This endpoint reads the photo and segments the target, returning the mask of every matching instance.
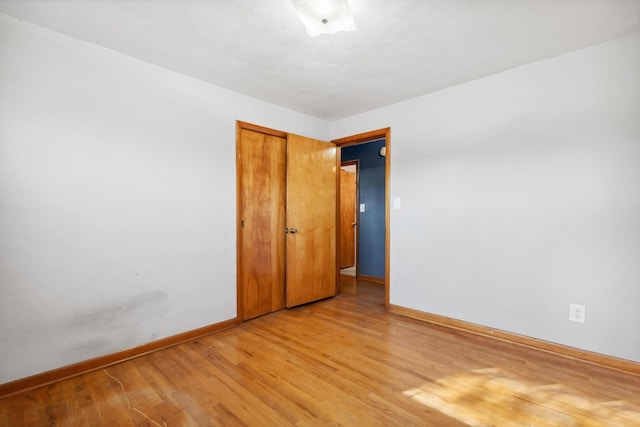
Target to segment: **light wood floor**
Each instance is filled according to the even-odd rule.
[[[384,289],[343,277],[343,295],[299,308],[273,313],[201,339],[0,401],[0,426],[132,426],[213,426],[236,425],[265,426],[285,425],[408,426],[449,426],[466,425],[489,426],[640,426],[640,377],[485,338],[429,325],[386,312],[382,304]]]

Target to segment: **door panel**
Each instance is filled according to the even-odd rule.
[[[286,266],[286,306],[290,307],[336,295],[336,172],[336,146],[330,143],[290,134],[288,138],[287,157],[287,195],[286,226],[290,229],[287,235]]]
[[[340,268],[345,268],[355,266],[356,207],[356,173],[340,169],[340,220],[339,263]]]
[[[286,139],[249,130],[242,128],[237,148],[239,177],[239,228],[238,251],[239,261],[238,281],[240,300],[240,314],[242,321],[284,308],[285,304],[284,288],[285,284],[285,207]]]

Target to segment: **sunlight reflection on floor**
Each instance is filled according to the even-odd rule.
[[[561,384],[539,386],[528,383],[524,379],[495,368],[460,373],[403,392],[412,399],[472,426],[640,426],[640,407],[625,401],[594,401],[584,394]]]

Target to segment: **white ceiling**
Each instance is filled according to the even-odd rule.
[[[617,37],[640,31],[640,0],[349,0],[359,31],[309,39],[289,0],[0,0],[0,13],[4,13],[220,86],[323,119],[334,120],[390,104]]]

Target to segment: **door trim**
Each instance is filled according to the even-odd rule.
[[[288,133],[281,131],[272,129],[258,125],[256,125],[238,120],[236,128],[237,128],[237,137],[242,129],[249,130],[270,135],[285,138],[287,137]]]
[[[379,129],[330,141],[339,148],[371,141],[378,139],[385,138],[386,155],[385,158],[385,276],[384,280],[385,296],[385,306],[388,310],[390,306],[389,298],[390,288],[390,180],[391,150],[390,146],[391,138],[391,127]],[[338,150],[337,163],[337,168],[341,167],[341,158],[340,154],[341,150]],[[339,267],[336,273],[339,276]],[[338,186],[339,184],[339,173],[338,175]]]

